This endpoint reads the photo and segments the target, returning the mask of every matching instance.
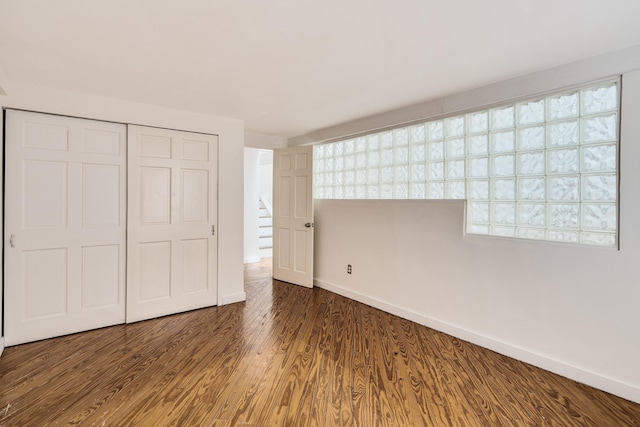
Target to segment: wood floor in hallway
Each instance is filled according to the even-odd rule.
[[[7,348],[0,359],[0,426],[94,425],[99,426],[476,426],[640,426],[639,405],[542,370],[318,288],[309,289],[271,280],[269,262],[245,266],[247,302],[205,309],[132,324],[118,326]]]

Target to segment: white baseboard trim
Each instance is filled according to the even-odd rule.
[[[246,293],[244,292],[234,294],[230,295],[222,296],[220,305],[225,305],[239,302],[246,301]]]
[[[426,326],[499,353],[582,383],[635,402],[640,404],[640,388],[620,381],[573,365],[526,349],[512,344],[483,335],[474,332],[424,315],[422,324]]]
[[[386,312],[412,321],[416,323],[423,324],[424,319],[424,315],[379,300],[329,283],[314,279],[314,285],[318,287],[368,305]]]
[[[245,264],[249,263],[253,263],[260,262],[261,258],[256,256],[254,257],[248,257],[244,258],[244,262]]]
[[[0,356],[1,356],[3,352],[5,347],[4,336],[3,336],[1,337],[0,338]]]
[[[332,292],[417,323],[510,357],[607,392],[640,404],[640,388],[636,386],[614,379],[526,349],[503,341],[498,340],[446,322],[408,310],[356,292],[314,278],[314,285]]]

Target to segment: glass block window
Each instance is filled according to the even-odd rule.
[[[613,247],[617,246],[618,143],[619,87],[617,81],[597,85],[482,111],[451,117],[314,147],[314,197],[320,199],[467,199],[467,233],[576,243]]]

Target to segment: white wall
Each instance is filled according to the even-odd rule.
[[[267,202],[268,206],[272,209],[269,210],[272,211],[273,199],[273,151],[261,150],[260,157],[260,197]]]
[[[463,235],[464,203],[456,201],[315,201],[315,276],[317,285],[541,367],[640,403],[640,239],[640,192],[637,187],[640,180],[640,71],[624,73],[622,85],[620,184],[620,250],[532,241]],[[353,264],[353,275],[346,274],[346,264]]]
[[[259,162],[260,150],[253,148],[244,148],[244,263],[260,262],[260,255],[258,231],[259,223],[258,218],[260,190],[260,169]]]
[[[219,205],[217,230],[219,230],[218,300],[219,305],[245,300],[243,277],[243,228],[243,194],[244,125],[241,120],[232,119],[154,106],[109,98],[76,93],[55,89],[24,84],[12,81],[9,93],[5,96],[0,96],[0,106],[49,113],[125,123],[137,124],[219,135],[219,184],[218,199]]]
[[[0,96],[2,95],[6,95],[8,91],[8,80],[6,76],[6,75],[0,67]]]
[[[0,275],[0,356],[4,349],[3,319],[4,317],[4,292],[3,288],[4,276],[4,270],[2,267],[2,272]],[[4,221],[3,217],[4,209],[3,210],[4,202],[4,198],[3,196],[0,208],[0,226],[2,229],[2,233],[4,236]],[[0,132],[3,132],[4,126],[4,115],[2,111],[0,111]],[[4,145],[4,140],[0,152],[0,165],[3,165]],[[2,186],[4,177],[4,173],[0,173],[0,188],[4,188]],[[0,259],[4,259],[3,256],[4,245],[0,245]],[[0,101],[2,98],[2,88],[0,85]],[[0,75],[2,74],[2,70],[0,68]]]
[[[245,147],[267,149],[271,150],[279,148],[285,148],[287,145],[287,138],[272,135],[259,133],[255,132],[245,131],[245,138],[244,145]]]

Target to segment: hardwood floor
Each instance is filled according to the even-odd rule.
[[[200,310],[132,324],[112,327],[8,348],[0,359],[0,426],[92,425],[105,426],[566,426],[640,426],[639,405],[514,360],[318,288],[308,289],[271,280],[268,262],[245,266],[247,302]]]

